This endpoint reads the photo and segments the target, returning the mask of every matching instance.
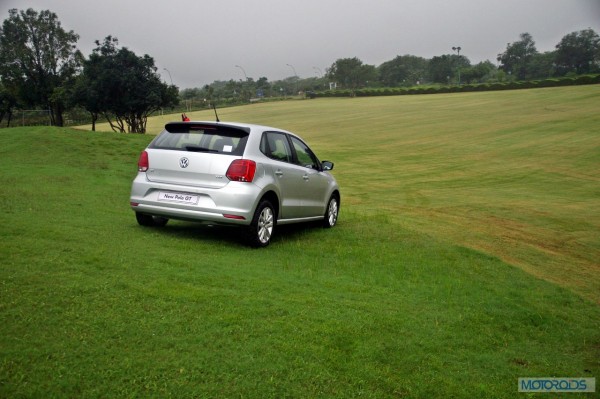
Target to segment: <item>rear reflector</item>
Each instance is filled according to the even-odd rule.
[[[227,178],[232,181],[247,182],[252,182],[255,174],[256,168],[256,163],[251,160],[241,159],[237,159],[232,162],[229,167],[226,173]]]
[[[244,220],[245,220],[245,217],[237,215],[227,214],[223,214],[224,217],[229,219]]]
[[[139,205],[139,203],[135,202],[130,202],[130,205],[134,207],[140,206]]]
[[[142,172],[146,172],[149,168],[149,164],[148,153],[144,150],[140,155],[138,162],[138,171]]]

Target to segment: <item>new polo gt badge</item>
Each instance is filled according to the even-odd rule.
[[[179,161],[179,164],[181,168],[187,168],[189,165],[189,159],[185,157],[181,157]]]

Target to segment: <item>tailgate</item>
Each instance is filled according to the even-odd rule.
[[[220,188],[228,184],[229,180],[226,176],[227,169],[233,160],[240,158],[239,156],[209,153],[156,149],[147,149],[149,161],[149,168],[146,174],[149,181],[170,184],[202,187],[215,188]]]

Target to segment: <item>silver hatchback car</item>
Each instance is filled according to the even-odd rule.
[[[132,184],[130,203],[139,224],[145,226],[163,226],[171,219],[194,221],[210,224],[236,225],[245,227],[250,245],[260,247],[268,246],[276,225],[322,220],[325,227],[333,227],[337,222],[341,197],[337,182],[329,172],[334,166],[332,162],[320,161],[301,138],[290,132],[265,126],[236,123],[206,122],[170,122],[141,154],[138,163],[138,173]]]

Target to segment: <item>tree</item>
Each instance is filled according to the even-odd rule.
[[[369,81],[375,81],[377,78],[377,71],[375,67],[371,65],[364,64],[357,57],[352,58],[338,59],[331,67],[327,69],[327,77],[343,86],[342,87],[354,90],[362,86],[366,86]]]
[[[203,101],[208,101],[209,104],[213,104],[214,106],[214,96],[215,90],[213,86],[211,85],[205,85],[201,92],[199,97],[201,97]]]
[[[555,61],[556,57],[555,52],[545,52],[543,53],[538,53],[532,56],[528,68],[530,77],[536,79],[542,79],[550,77],[554,75],[556,70]]]
[[[187,88],[180,91],[180,97],[185,100],[190,100],[195,99],[200,97],[201,91],[200,89],[196,88]]]
[[[573,32],[563,37],[559,44],[556,45],[556,52],[555,61],[559,74],[563,75],[569,72],[574,72],[578,74],[582,74],[599,71],[600,67],[600,37],[593,29],[587,29],[577,32]]]
[[[428,68],[428,75],[430,80],[437,83],[445,83],[449,84],[451,82],[459,83],[458,75],[460,71],[470,67],[470,62],[467,57],[452,54],[452,55],[435,56],[429,61]]]
[[[98,91],[97,91],[92,82],[93,78],[93,74],[91,74],[89,70],[84,70],[84,72],[78,76],[74,86],[70,100],[72,106],[80,106],[91,114],[92,126],[92,131],[96,131],[96,123],[102,110]]]
[[[378,67],[380,81],[384,86],[389,87],[399,86],[403,85],[408,86],[414,85],[421,81],[426,74],[427,66],[428,63],[426,59],[419,57],[410,55],[396,56],[393,60],[385,62]]]
[[[260,77],[256,83],[256,89],[258,98],[259,97],[264,97],[268,95],[268,94],[271,90],[271,85],[266,77]]]
[[[125,47],[117,48],[118,40],[108,35],[102,44],[96,40],[97,47],[84,65],[82,81],[86,88],[83,95],[81,103],[89,112],[102,114],[109,123],[114,131],[125,132],[125,125],[129,133],[145,133],[147,118],[150,114],[164,108],[173,107],[179,103],[178,89],[175,85],[168,86],[162,82],[151,57],[147,55],[139,57]]]
[[[493,76],[496,71],[496,67],[489,61],[485,61],[477,64],[473,66],[465,68],[461,71],[461,78],[463,82],[470,83],[482,83],[489,79]]]
[[[532,37],[529,33],[522,33],[520,36],[520,40],[512,43],[513,44],[508,43],[506,51],[504,53],[498,54],[497,60],[502,64],[499,68],[507,73],[514,75],[517,79],[522,80],[527,79],[531,77],[530,64],[534,56],[538,53]]]
[[[6,115],[7,119],[7,122],[6,126],[9,127],[12,119],[13,111],[17,104],[16,96],[12,93],[0,82],[0,121],[1,123]]]
[[[79,37],[72,31],[67,32],[61,26],[56,14],[48,10],[37,12],[30,8],[26,11],[19,11],[13,8],[9,12],[9,18],[4,21],[0,33],[0,74],[4,86],[15,92],[24,105],[34,107],[40,106],[49,110],[52,124],[62,126],[66,100],[64,87],[72,82],[82,63],[83,57],[75,45]]]

